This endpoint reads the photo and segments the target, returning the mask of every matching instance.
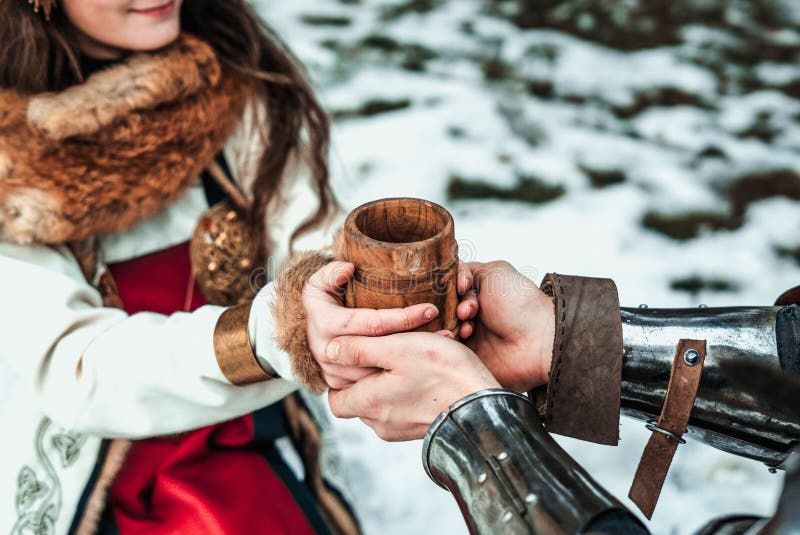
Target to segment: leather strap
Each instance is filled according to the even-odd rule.
[[[683,442],[681,437],[685,432],[695,400],[700,381],[707,345],[705,340],[695,340],[681,339],[677,346],[664,403],[657,424],[648,426],[653,432],[645,448],[634,478],[628,497],[636,504],[647,518],[651,518],[678,445]]]

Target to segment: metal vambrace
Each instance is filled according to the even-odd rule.
[[[598,484],[545,432],[537,410],[527,397],[508,390],[494,389],[477,392],[455,403],[432,424],[425,438],[422,454],[425,470],[434,482],[451,492],[456,499],[471,533],[476,534],[519,533],[579,533],[601,513],[618,509],[625,510],[624,506]]]
[[[623,352],[621,403],[623,413],[645,421],[654,421],[658,416],[665,398],[677,342],[687,338],[707,341],[707,350],[698,391],[687,430],[689,435],[721,450],[761,461],[772,467],[780,467],[786,460],[793,445],[800,441],[800,418],[798,412],[784,406],[777,406],[751,389],[744,388],[723,369],[726,363],[742,362],[796,374],[796,346],[779,349],[778,339],[782,339],[800,324],[781,316],[794,311],[794,307],[733,307],[726,308],[668,309],[622,308]]]

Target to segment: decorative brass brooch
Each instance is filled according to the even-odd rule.
[[[198,286],[207,302],[218,305],[230,306],[247,303],[254,297],[254,291],[251,287],[251,277],[259,252],[254,233],[245,216],[247,202],[244,197],[227,178],[221,169],[209,167],[210,175],[223,187],[231,199],[219,203],[206,210],[199,220],[190,243],[190,255],[193,273]]]

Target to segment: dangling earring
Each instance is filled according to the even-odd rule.
[[[41,8],[44,13],[46,21],[49,21],[51,13],[56,4],[56,0],[28,0],[28,3],[33,6],[34,13],[38,13],[40,8]]]

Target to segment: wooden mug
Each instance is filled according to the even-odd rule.
[[[456,312],[458,302],[457,285],[458,251],[451,214],[441,206],[425,200],[410,198],[390,198],[367,203],[353,210],[345,221],[340,249],[343,260],[355,264],[355,274],[345,290],[345,305],[350,307],[382,309],[407,306],[420,303],[433,303],[439,310],[439,316],[416,330],[430,332],[446,329],[457,335],[459,324]]]

